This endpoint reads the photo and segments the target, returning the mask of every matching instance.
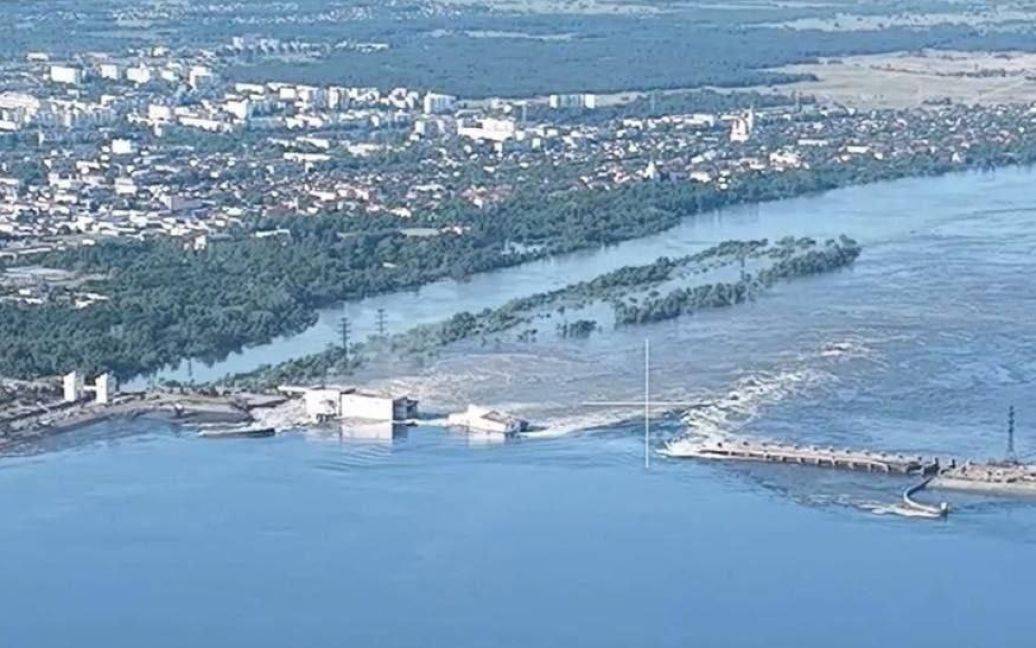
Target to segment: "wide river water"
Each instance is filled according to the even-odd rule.
[[[548,428],[546,435],[505,443],[480,443],[430,425],[384,440],[348,440],[324,431],[297,431],[267,440],[206,441],[163,423],[144,420],[103,425],[56,437],[0,464],[0,646],[417,646],[774,646],[866,646],[907,641],[912,645],[1029,646],[1036,631],[1029,594],[1036,589],[1036,503],[940,492],[924,497],[949,500],[955,509],[945,522],[922,521],[877,514],[910,482],[818,470],[702,464],[657,458],[644,470],[639,426],[618,422],[636,412],[582,407],[584,400],[640,397],[640,340],[651,338],[656,396],[699,403],[687,420],[692,429],[959,456],[994,457],[1004,453],[1006,406],[1017,406],[1019,452],[1036,451],[1036,412],[1030,390],[1036,373],[1036,171],[1013,170],[904,180],[699,216],[659,235],[599,250],[345,305],[302,334],[234,355],[211,368],[193,362],[193,378],[201,380],[325,348],[343,311],[361,334],[371,330],[378,307],[396,330],[590,277],[623,265],[693,252],[722,239],[850,234],[865,246],[853,269],[780,285],[751,304],[648,326],[594,334],[588,340],[455,348],[422,367],[374,366],[369,377],[412,391],[433,409],[475,398],[527,413]],[[656,422],[656,445],[684,429],[671,417]]]

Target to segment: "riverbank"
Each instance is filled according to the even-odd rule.
[[[217,359],[243,347],[311,327],[320,309],[348,298],[411,289],[448,276],[462,277],[625,241],[670,229],[684,219],[725,208],[814,194],[836,188],[904,177],[1031,162],[1036,148],[1027,138],[1015,138],[1000,146],[954,157],[928,152],[913,152],[890,158],[862,155],[846,160],[823,161],[806,167],[740,173],[722,182],[703,183],[672,179],[634,181],[604,190],[593,188],[541,195],[523,193],[486,211],[457,214],[461,234],[447,234],[420,241],[389,230],[361,231],[343,239],[333,217],[282,222],[293,238],[282,246],[250,240],[225,242],[204,254],[184,256],[178,245],[108,245],[44,259],[56,265],[82,265],[99,270],[122,268],[120,279],[109,286],[111,302],[97,306],[117,322],[138,307],[148,315],[131,322],[138,334],[114,337],[109,330],[91,330],[93,320],[76,323],[85,326],[79,344],[67,339],[52,340],[55,324],[32,309],[11,313],[15,344],[0,353],[0,368],[14,376],[58,372],[62,366],[106,367],[124,379],[186,357]],[[163,314],[183,311],[173,323]],[[46,331],[48,353],[39,351]],[[507,243],[522,242],[520,253]]]
[[[643,336],[652,338],[652,393],[657,399],[696,403],[694,425],[761,438],[781,437],[809,443],[865,444],[877,448],[901,448],[933,456],[951,447],[958,456],[993,456],[1002,444],[1000,415],[1010,403],[1026,403],[1033,351],[1028,324],[1036,296],[1025,278],[1032,276],[1036,221],[1031,191],[1033,171],[1018,168],[1004,171],[904,180],[880,186],[859,186],[816,196],[729,210],[689,221],[664,234],[532,265],[363,302],[361,311],[346,311],[362,335],[373,328],[378,308],[387,310],[388,328],[438,321],[461,309],[475,313],[519,297],[586,280],[641,259],[692,254],[725,239],[777,239],[789,233],[825,240],[846,232],[866,249],[850,270],[787,283],[743,308],[700,312],[694,316],[594,333],[587,338],[496,345],[465,341],[422,366],[375,363],[358,374],[354,383],[411,395],[441,411],[461,409],[471,402],[490,405],[546,425],[557,436],[569,431],[609,430],[636,415],[635,408],[572,408],[583,401],[636,401],[643,391]],[[282,346],[255,348],[244,360],[257,363],[306,348],[293,339]],[[331,313],[307,343],[321,349],[335,339],[339,312]],[[793,474],[780,478],[798,488]]]
[[[338,320],[349,317],[354,341],[377,331],[378,311],[383,311],[390,336],[417,325],[439,322],[462,310],[475,314],[547,290],[556,290],[664,253],[672,258],[698,253],[724,239],[776,240],[789,233],[825,240],[846,232],[867,250],[848,270],[788,284],[735,311],[707,313],[613,331],[607,325],[585,339],[554,340],[556,318],[546,321],[536,343],[468,340],[429,360],[403,364],[390,354],[378,357],[348,382],[411,394],[448,412],[471,402],[489,404],[561,430],[585,430],[630,418],[629,410],[571,409],[586,400],[635,400],[642,389],[642,344],[645,334],[652,338],[652,381],[661,399],[721,403],[707,409],[709,420],[695,422],[725,430],[742,426],[805,390],[846,380],[848,393],[874,391],[907,421],[869,421],[867,410],[847,402],[844,414],[800,430],[824,436],[847,416],[860,422],[861,429],[843,433],[842,444],[864,434],[876,447],[915,448],[930,419],[940,421],[943,436],[925,449],[930,454],[950,449],[973,457],[993,454],[974,428],[997,429],[1001,421],[984,421],[984,415],[1005,410],[1008,402],[1024,402],[1025,394],[998,383],[985,392],[954,387],[973,382],[972,370],[998,358],[1027,358],[1028,287],[1018,282],[1030,273],[1033,170],[1018,168],[988,173],[970,173],[849,188],[810,197],[727,210],[687,221],[666,233],[605,248],[473,277],[469,282],[444,281],[416,291],[368,299],[322,315],[321,322],[308,333],[251,350],[211,367],[193,366],[195,380],[205,380],[302,355],[318,354],[339,340]],[[900,373],[874,370],[903,357],[933,378],[897,380]],[[984,360],[957,360],[971,347],[982,350]],[[999,376],[1001,362],[981,370]],[[998,250],[997,263],[988,261],[988,250]],[[570,321],[583,318],[566,309]],[[1025,364],[1011,373],[1025,376]],[[958,425],[951,412],[965,417]],[[976,337],[972,323],[985,333]],[[923,333],[930,324],[937,333]]]
[[[826,214],[829,204],[844,210],[857,207],[841,204],[841,195],[860,195],[859,199],[874,202],[877,196],[904,197],[934,183],[941,187],[940,195],[952,195],[960,188],[988,176],[987,172],[967,171],[934,176],[927,175],[903,177],[897,180],[860,183],[829,191],[825,189],[799,197],[729,206],[713,211],[705,211],[665,226],[664,231],[600,247],[569,252],[477,274],[461,280],[445,279],[416,288],[347,302],[319,310],[316,323],[302,331],[277,337],[269,342],[236,350],[219,360],[194,358],[169,366],[153,374],[129,382],[140,389],[153,382],[204,383],[327,350],[328,345],[341,343],[340,321],[349,318],[353,340],[361,340],[382,330],[393,335],[413,326],[445,319],[462,310],[476,312],[545,290],[559,288],[573,281],[588,280],[600,273],[657,257],[661,251],[675,255],[699,251],[726,238],[770,238],[775,240],[788,233],[825,238],[845,233],[865,244],[875,239],[874,232],[887,232],[888,224],[877,210],[867,210],[873,222],[856,219],[847,227],[841,215]],[[1006,178],[1033,175],[1029,166],[1014,166],[996,171]],[[773,219],[773,226],[755,220],[760,216]],[[384,319],[379,321],[378,311],[383,311]],[[940,200],[933,194],[928,200]]]
[[[218,395],[186,391],[154,391],[118,394],[109,405],[90,402],[72,403],[56,403],[39,407],[36,412],[0,422],[0,453],[11,451],[22,445],[31,443],[45,437],[63,434],[107,422],[128,421],[143,417],[153,417],[180,425],[229,424],[241,424],[255,422],[254,411],[277,406],[285,401],[284,397],[243,392]]]

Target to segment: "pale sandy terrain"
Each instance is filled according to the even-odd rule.
[[[1036,54],[1016,52],[990,53],[974,52],[926,51],[919,53],[901,53],[848,57],[811,64],[786,66],[779,70],[815,74],[819,80],[780,86],[779,92],[797,91],[813,95],[822,102],[835,102],[862,108],[903,108],[921,105],[924,101],[950,100],[956,103],[975,104],[995,104],[1036,101]]]
[[[892,27],[906,27],[921,28],[939,25],[970,25],[1008,30],[1021,23],[1030,23],[1036,19],[1036,12],[1023,7],[991,7],[978,11],[963,10],[956,12],[907,12],[883,14],[867,14],[841,13],[828,17],[809,17],[780,22],[758,23],[757,26],[803,30],[842,31],[876,31]]]
[[[498,11],[526,14],[580,14],[593,15],[597,14],[630,15],[657,14],[662,11],[659,7],[622,0],[441,0],[442,5],[461,7],[486,7]]]

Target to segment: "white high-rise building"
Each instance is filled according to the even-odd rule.
[[[139,85],[147,84],[151,81],[152,75],[149,67],[142,65],[129,68],[126,72],[126,79]]]
[[[171,121],[173,118],[173,112],[171,107],[160,104],[149,104],[147,115],[149,120],[153,122],[162,122]]]
[[[240,121],[247,121],[251,115],[252,109],[251,102],[247,99],[229,99],[223,103],[223,110]]]
[[[110,147],[112,155],[133,155],[136,151],[136,145],[132,140],[124,139],[113,139]]]
[[[41,108],[41,101],[29,94],[8,92],[0,94],[0,131],[16,131],[31,123]]]
[[[517,137],[518,133],[514,120],[506,119],[487,118],[472,124],[461,124],[458,128],[458,136],[483,141],[503,142],[509,139]]]
[[[202,66],[194,66],[189,70],[188,77],[188,83],[191,88],[196,90],[210,83],[214,80],[214,76],[209,68]]]
[[[118,81],[121,77],[121,72],[118,65],[110,63],[106,63],[99,66],[99,75],[102,79]]]
[[[731,127],[729,139],[734,143],[742,143],[746,142],[750,139],[754,126],[754,110],[750,109],[744,117],[738,117],[733,120]]]
[[[445,113],[453,110],[456,104],[456,97],[451,95],[440,94],[429,92],[423,97],[423,113],[428,114]]]
[[[55,83],[59,83],[71,85],[77,85],[83,82],[83,74],[81,69],[75,67],[58,65],[50,66],[49,76],[51,81]]]
[[[548,104],[550,108],[557,109],[595,109],[597,106],[597,95],[586,93],[577,93],[575,94],[553,94],[548,97]]]

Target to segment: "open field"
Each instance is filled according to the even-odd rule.
[[[895,53],[846,57],[838,59],[822,59],[816,63],[784,66],[781,71],[816,75],[817,81],[804,81],[782,86],[781,92],[798,91],[814,95],[820,101],[832,101],[861,108],[907,108],[930,102],[949,100],[956,103],[977,104],[995,104],[1036,101],[1036,54],[1024,52],[973,52],[924,50],[916,53]]]
[[[844,13],[840,11],[832,15],[820,15],[775,22],[757,23],[757,26],[792,29],[802,31],[814,30],[836,32],[867,30],[878,31],[894,27],[926,28],[941,25],[961,25],[1003,30],[1010,30],[1029,26],[1036,17],[1036,12],[1024,7],[987,7],[971,9],[962,6],[959,11],[916,11],[906,12]]]

